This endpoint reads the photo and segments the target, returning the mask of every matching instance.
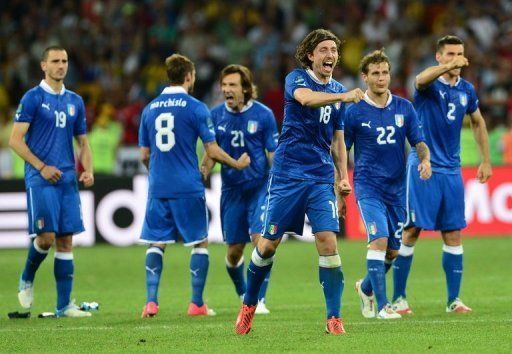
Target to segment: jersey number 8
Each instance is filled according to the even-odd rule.
[[[156,137],[156,145],[161,152],[167,152],[171,150],[175,144],[175,135],[173,131],[174,125],[174,116],[170,113],[163,113],[157,116],[155,121]],[[165,142],[164,141],[164,136],[166,137]]]

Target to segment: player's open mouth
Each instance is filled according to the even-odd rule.
[[[331,61],[327,61],[323,63],[323,68],[325,69],[332,70],[332,69],[334,65],[335,64]]]
[[[230,94],[225,94],[225,100],[230,103],[232,103],[234,100],[234,96]]]

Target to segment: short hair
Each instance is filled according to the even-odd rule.
[[[180,85],[184,83],[186,75],[195,71],[195,67],[193,62],[187,57],[183,55],[179,54],[172,54],[171,56],[167,57],[165,61],[167,75],[171,85]]]
[[[389,58],[385,53],[383,47],[382,49],[373,51],[372,53],[368,54],[364,57],[363,58],[360,63],[360,72],[365,73],[363,74],[368,74],[369,66],[371,64],[387,63],[390,71],[391,69],[391,64]]]
[[[298,46],[296,52],[295,56],[296,60],[300,63],[303,68],[311,68],[312,61],[308,58],[308,54],[311,54],[319,43],[323,41],[330,40],[334,41],[336,45],[339,53],[341,50],[341,46],[343,42],[332,32],[328,30],[324,29],[316,29],[308,34],[302,41]]]
[[[448,35],[439,39],[437,42],[436,48],[437,52],[440,52],[446,44],[453,45],[464,45],[464,43],[459,37],[452,35]]]
[[[46,61],[48,57],[50,51],[65,51],[67,50],[63,47],[58,45],[54,45],[47,47],[43,52],[41,57],[41,61]]]
[[[251,71],[246,67],[242,65],[231,64],[223,68],[224,69],[221,71],[220,80],[221,85],[225,76],[238,73],[241,79],[241,85],[243,90],[244,96],[244,105],[251,99],[257,99],[257,88],[253,81],[253,77]]]

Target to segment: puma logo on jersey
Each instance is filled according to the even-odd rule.
[[[41,106],[46,109],[49,110],[50,110],[50,106],[49,103],[42,103],[42,105]]]
[[[224,131],[225,133],[226,129],[225,126],[218,126],[218,130],[220,131]]]
[[[447,92],[441,91],[439,89],[439,93],[442,98],[445,99],[446,93]]]
[[[371,121],[366,122],[368,123],[361,123],[361,126],[365,127],[363,126],[365,126],[371,129]]]

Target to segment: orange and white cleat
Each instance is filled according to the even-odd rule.
[[[235,326],[235,332],[240,335],[244,335],[249,333],[252,327],[252,323],[256,309],[256,305],[247,305],[243,304],[238,315]]]
[[[187,314],[190,316],[215,316],[216,312],[213,310],[209,308],[204,303],[202,306],[198,306],[194,303],[190,303],[188,309]]]
[[[331,318],[327,319],[326,324],[326,328],[325,330],[327,334],[337,335],[346,334],[342,320],[340,318],[332,316]]]
[[[457,298],[449,304],[446,308],[446,312],[449,313],[457,313],[464,314],[472,312],[472,309],[467,306],[458,298]]]
[[[159,309],[157,303],[155,302],[148,302],[144,307],[142,313],[141,318],[146,318],[153,317],[157,315]]]
[[[412,314],[412,310],[409,305],[406,299],[405,298],[400,296],[392,303],[392,307],[395,312],[401,315],[405,315]]]

